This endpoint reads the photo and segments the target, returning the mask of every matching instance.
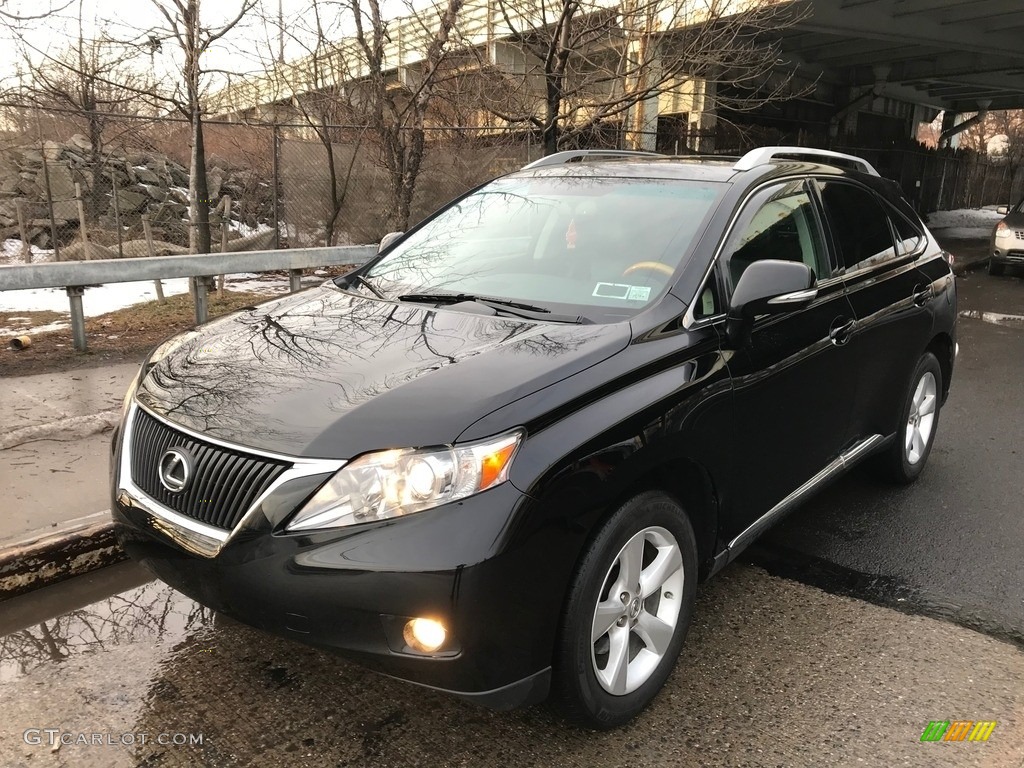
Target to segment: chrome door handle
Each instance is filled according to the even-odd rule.
[[[925,306],[934,296],[934,291],[931,285],[923,290],[917,290],[915,287],[915,292],[913,295],[913,302],[916,306],[921,307]]]
[[[849,320],[837,326],[834,324],[829,333],[829,336],[833,344],[838,345],[836,346],[845,344],[849,341],[850,335],[856,324],[856,320]],[[841,322],[837,320],[836,322]]]

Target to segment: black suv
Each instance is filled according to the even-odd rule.
[[[863,459],[904,484],[920,475],[930,452],[955,360],[956,292],[947,256],[895,188],[858,157],[776,146],[732,160],[591,152],[558,153],[475,189],[390,243],[369,263],[320,287],[241,311],[163,343],[146,361],[128,395],[112,461],[113,513],[123,548],[164,580],[206,605],[271,632],[345,654],[382,672],[498,708],[523,705],[556,693],[571,720],[601,728],[624,723],[652,700],[673,667],[691,620],[697,582],[713,575],[793,506]]]

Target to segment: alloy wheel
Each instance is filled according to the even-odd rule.
[[[672,641],[682,605],[684,575],[681,551],[675,537],[665,528],[652,525],[634,534],[621,549],[606,574],[593,615],[591,639],[591,658],[596,678],[603,689],[614,695],[625,695],[634,691],[646,682],[659,666]]]
[[[933,431],[937,405],[937,385],[935,377],[931,371],[926,371],[919,379],[912,398],[910,412],[905,430],[904,445],[907,462],[912,465],[917,464],[925,454]]]

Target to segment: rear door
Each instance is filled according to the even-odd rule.
[[[905,392],[914,368],[928,341],[932,320],[926,307],[933,294],[932,281],[917,268],[918,248],[924,245],[924,237],[914,237],[913,225],[873,191],[850,179],[818,179],[817,185],[841,274],[857,322],[847,344],[857,371],[858,387],[852,417],[857,436],[889,435],[894,432]]]

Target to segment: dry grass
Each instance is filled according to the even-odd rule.
[[[28,328],[35,327],[67,319],[67,314],[48,310],[41,311],[0,311],[0,328],[17,329],[20,325]]]

